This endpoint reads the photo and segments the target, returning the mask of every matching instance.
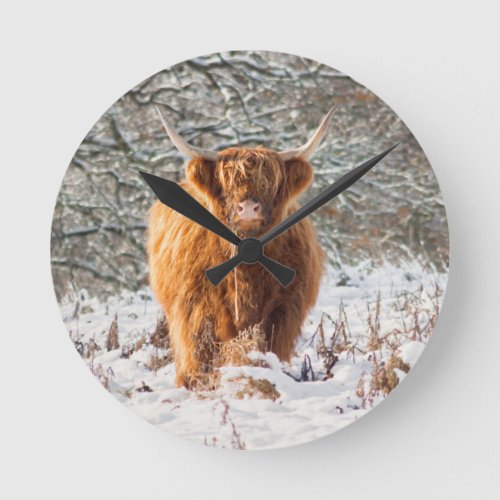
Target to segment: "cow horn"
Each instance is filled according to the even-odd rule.
[[[307,142],[303,145],[296,149],[279,152],[279,156],[284,162],[295,158],[300,158],[307,160],[315,151],[323,139],[336,109],[335,105],[329,111],[323,119],[319,126]]]
[[[172,124],[167,118],[163,116],[158,106],[155,106],[164,128],[172,142],[179,151],[190,158],[199,157],[206,158],[204,159],[215,161],[217,160],[217,152],[195,147],[191,145],[181,137]]]

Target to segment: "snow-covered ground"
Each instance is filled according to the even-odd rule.
[[[151,342],[161,311],[149,290],[113,297],[102,303],[80,291],[77,298],[63,301],[61,308],[71,339],[94,374],[115,397],[150,422],[178,435],[210,445],[243,449],[260,449],[289,446],[316,439],[340,429],[359,418],[384,399],[414,365],[430,337],[441,305],[447,276],[422,270],[416,263],[403,267],[386,266],[372,269],[367,264],[345,270],[344,286],[335,286],[333,277],[325,277],[318,302],[305,323],[302,336],[297,343],[297,353],[290,364],[283,364],[271,353],[250,352],[247,366],[222,366],[216,390],[192,392],[174,385],[175,365],[170,360],[168,351]],[[109,333],[116,316],[115,340]]]

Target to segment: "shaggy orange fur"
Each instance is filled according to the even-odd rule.
[[[150,272],[150,283],[166,314],[176,365],[176,383],[192,389],[212,367],[214,345],[235,338],[239,332],[258,324],[265,333],[267,348],[284,361],[289,360],[307,314],[316,300],[323,268],[324,254],[317,241],[314,229],[310,221],[306,218],[265,246],[266,255],[297,271],[296,277],[289,287],[284,288],[259,264],[248,265],[243,264],[225,278],[219,286],[213,286],[204,275],[204,271],[225,261],[235,253],[235,247],[224,240],[157,201],[151,209],[147,244]],[[262,148],[231,148],[220,152],[216,163],[199,157],[193,159],[186,165],[186,181],[180,185],[202,203],[217,217],[242,237],[260,236],[297,209],[296,199],[308,186],[312,180],[312,169],[308,162],[298,159],[283,162],[276,152]],[[264,220],[242,226],[235,212],[236,203],[249,198],[257,200],[262,204],[265,214]]]

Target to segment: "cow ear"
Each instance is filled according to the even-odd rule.
[[[287,177],[286,181],[287,195],[290,200],[297,197],[311,184],[313,177],[313,172],[312,168],[308,162],[299,158],[297,159],[288,160],[285,164],[285,169]]]
[[[215,162],[200,157],[196,157],[189,162],[186,168],[186,178],[199,192],[210,199],[217,196],[217,186],[215,174]]]

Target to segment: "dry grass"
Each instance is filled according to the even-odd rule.
[[[422,309],[421,293],[422,289],[413,294],[405,293],[397,301],[395,306],[400,313],[400,319],[401,327],[392,329],[386,332],[382,330],[380,318],[381,304],[380,294],[378,294],[374,307],[367,304],[367,337],[366,350],[360,351],[367,354],[372,366],[368,388],[366,382],[366,372],[362,373],[357,385],[356,394],[362,401],[362,407],[373,406],[377,396],[381,395],[385,397],[396,388],[400,381],[397,371],[408,373],[411,367],[400,356],[400,349],[403,342],[412,341],[426,342],[431,335],[437,320],[440,310],[440,299],[443,292],[436,282],[432,302],[432,307],[428,309]],[[382,360],[382,351],[391,353],[388,358]],[[404,318],[412,318],[409,324]]]
[[[363,408],[374,406],[375,398],[380,394],[387,396],[399,383],[399,378],[395,370],[398,369],[406,373],[410,370],[410,366],[397,356],[392,355],[387,362],[379,360],[374,352],[370,357],[372,366],[370,383],[366,391],[366,374],[363,372],[358,382],[356,390],[356,395],[361,399]]]
[[[355,392],[364,408],[373,406],[379,396],[385,397],[399,384],[401,374],[409,372],[410,366],[401,358],[401,346],[408,341],[426,342],[432,333],[439,313],[442,291],[437,283],[431,301],[424,308],[420,289],[413,293],[403,292],[393,304],[382,303],[380,292],[373,303],[366,302],[366,314],[362,320],[366,329],[364,334],[352,336],[344,304],[340,302],[337,313],[333,315],[323,313],[314,335],[298,351],[306,347],[314,349],[313,353],[304,353],[300,373],[291,374],[283,371],[299,382],[313,382],[327,380],[335,376],[335,368],[340,359],[357,363],[357,355],[370,362],[371,367],[361,374]],[[255,366],[269,368],[265,361],[252,357],[249,353],[266,352],[265,335],[260,325],[246,330],[230,341],[222,343],[214,340],[213,326],[209,327],[198,335],[198,355],[202,361],[202,373],[193,388],[198,398],[212,398],[211,392],[221,387],[221,368],[225,366]],[[104,346],[100,346],[94,336],[85,341],[77,334],[70,333],[75,346],[82,357],[89,359],[92,372],[108,390],[114,374],[111,368],[106,369],[99,364],[94,364],[95,355],[104,348],[108,351],[113,351],[121,348],[121,356],[126,358],[146,348],[149,353],[149,362],[144,363],[155,375],[163,368],[173,362],[167,322],[163,316],[158,318],[154,331],[141,333],[134,341],[120,346],[118,318],[115,314],[108,330]],[[234,384],[234,394],[237,399],[267,399],[274,402],[281,397],[275,385],[265,378],[256,378],[249,376],[240,376],[228,380]],[[390,328],[384,328],[386,312],[391,309],[401,317],[396,328],[393,321]],[[144,384],[135,391],[147,392],[149,388]],[[316,362],[321,359],[322,368]]]
[[[320,322],[315,334],[319,336],[318,342],[316,348],[318,356],[323,359],[323,364],[325,372],[323,379],[333,378],[332,370],[339,358],[340,354],[346,352],[348,356],[351,352],[354,358],[354,345],[352,341],[351,335],[343,302],[341,300],[337,316],[335,320],[332,317],[325,313],[322,314]],[[333,331],[328,342],[326,341],[325,330],[325,324],[327,320],[333,327]]]
[[[149,344],[147,335],[142,335],[136,340],[123,345],[121,352],[121,357],[126,359],[130,357],[133,353],[142,350],[143,346]]]
[[[198,392],[201,398],[204,391],[214,391],[220,387],[221,377],[220,368],[227,366],[253,366],[268,367],[266,363],[260,360],[251,360],[248,355],[252,352],[265,352],[265,339],[262,329],[258,325],[241,332],[237,337],[226,342],[218,342],[214,340],[213,332],[209,327],[199,335],[199,356],[203,362],[202,365],[202,372],[198,378],[194,381],[192,389]]]
[[[369,338],[368,342],[367,347],[369,351],[374,351],[379,350],[382,346],[382,341],[380,337],[381,327],[380,319],[381,305],[381,296],[379,291],[377,295],[375,306],[375,310],[371,309],[369,303],[367,303],[367,324],[369,332]]]
[[[246,446],[240,434],[237,430],[235,425],[230,415],[230,407],[226,400],[222,397],[218,400],[223,409],[221,417],[221,427],[230,426],[231,434],[231,438],[230,443],[232,448],[242,450],[246,449]],[[214,436],[211,444],[215,445],[217,440]],[[205,444],[210,444],[206,440]]]
[[[96,341],[94,337],[85,342],[78,339],[74,339],[74,343],[77,350],[82,357],[88,359],[93,359],[96,353],[102,349]]]
[[[150,339],[150,343],[157,348],[162,349],[169,349],[170,347],[169,335],[168,326],[165,316],[161,315],[157,320],[156,326],[154,331]]]
[[[148,365],[149,369],[153,371],[156,375],[159,370],[173,361],[173,355],[170,347],[170,343],[168,331],[168,325],[165,318],[162,314],[157,321],[155,329],[151,337],[149,342],[154,348],[153,354],[151,355],[149,364]]]
[[[235,338],[223,343],[217,344],[218,356],[213,364],[217,367],[228,365],[235,366],[249,365],[258,366],[263,366],[262,362],[252,362],[247,355],[251,352],[264,352],[266,345],[264,333],[260,325],[257,325],[252,328],[247,329],[243,331]]]
[[[129,358],[133,353],[141,351],[144,347],[148,347],[152,346],[154,348],[149,361],[146,365],[149,369],[157,373],[159,369],[165,366],[173,361],[173,356],[170,347],[170,343],[168,333],[168,325],[164,316],[162,314],[158,319],[154,331],[150,334],[146,332],[140,336],[134,341],[128,343],[122,346],[121,358]],[[113,328],[113,322],[110,332]]]
[[[169,364],[173,361],[173,357],[170,351],[163,353],[157,348],[155,348],[149,362],[148,367],[151,371],[153,371],[156,375],[159,370]]]
[[[95,365],[93,358],[90,364],[90,369],[93,374],[105,388],[106,390],[110,391],[110,384],[111,380],[115,377],[115,375],[111,367],[104,369],[102,365],[100,364]]]
[[[106,348],[108,352],[119,348],[120,347],[118,335],[118,319],[116,313],[112,322],[107,336],[106,343]]]
[[[275,385],[266,379],[256,379],[252,377],[240,377],[231,379],[231,381],[244,386],[234,394],[237,399],[251,398],[268,399],[274,402],[281,396],[277,390]]]

